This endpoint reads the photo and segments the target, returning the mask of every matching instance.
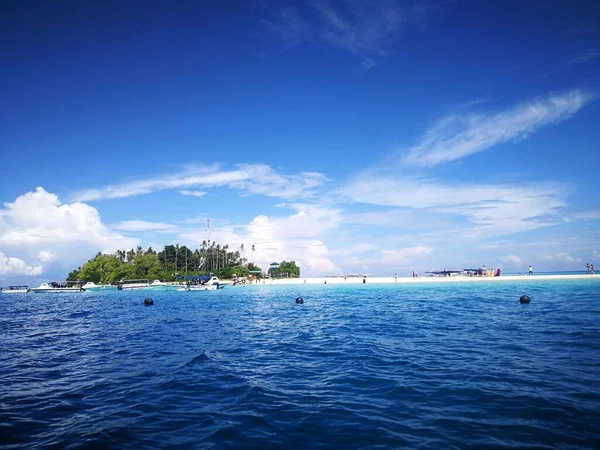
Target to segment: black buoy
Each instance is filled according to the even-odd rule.
[[[297,297],[295,301],[297,305],[298,304],[303,304],[304,301],[302,297]]]
[[[145,298],[144,301],[144,305],[147,306],[152,306],[154,304],[153,299],[149,298]]]
[[[530,302],[530,297],[526,295],[524,295],[520,297],[520,303],[523,304],[529,304]]]

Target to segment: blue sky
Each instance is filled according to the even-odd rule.
[[[519,273],[532,263],[537,270],[579,270],[600,258],[600,207],[597,190],[600,101],[600,5],[594,1],[578,1],[576,7],[560,1],[495,2],[463,1],[402,2],[393,0],[300,2],[264,1],[256,2],[75,2],[3,3],[1,7],[0,144],[4,169],[0,197],[0,283],[61,278],[98,251],[176,243],[195,246],[208,237],[231,247],[257,247],[247,258],[263,266],[273,260],[297,260],[306,276],[366,272],[380,275],[483,265]],[[206,217],[211,219],[210,237],[206,230]]]

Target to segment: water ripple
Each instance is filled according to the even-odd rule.
[[[143,293],[109,292],[57,296],[40,294],[0,296],[0,343],[0,448],[177,448],[268,447],[395,448],[600,448],[600,330],[599,283],[588,281],[465,286],[417,286],[285,287],[267,286],[198,293],[154,292],[155,307],[142,307]],[[530,306],[517,303],[522,292],[533,297]],[[298,294],[305,298],[303,306],[293,303]]]

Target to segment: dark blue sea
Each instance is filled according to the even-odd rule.
[[[359,448],[478,449],[484,448],[551,449],[600,448],[600,279],[573,281],[542,281],[464,284],[321,286],[269,286],[231,287],[215,292],[115,292],[103,293],[0,295],[0,448],[16,448]],[[143,299],[151,294],[155,306],[143,307]],[[532,303],[523,306],[518,299],[528,293]],[[304,305],[294,304],[298,295],[304,298]]]

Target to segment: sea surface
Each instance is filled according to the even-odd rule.
[[[479,449],[483,448],[550,449],[600,448],[600,280],[464,284],[321,286],[252,286],[200,292],[144,291],[55,294],[0,295],[0,447],[5,448],[356,448]],[[524,293],[532,297],[529,305],[518,303]],[[142,306],[146,296],[154,298],[154,306]],[[296,296],[304,297],[304,305],[295,304]]]

